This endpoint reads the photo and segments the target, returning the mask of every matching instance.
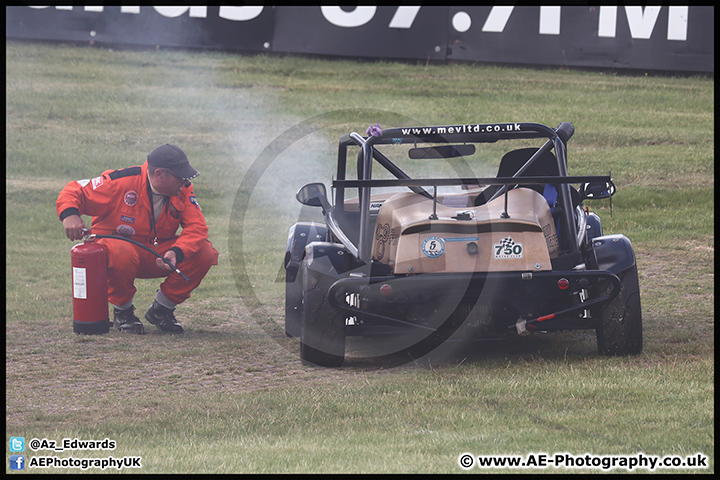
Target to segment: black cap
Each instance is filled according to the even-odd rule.
[[[189,180],[199,175],[199,172],[191,166],[185,153],[177,146],[169,144],[165,144],[158,147],[148,154],[147,159],[150,166],[161,168],[165,168],[169,170],[176,176],[184,180]]]

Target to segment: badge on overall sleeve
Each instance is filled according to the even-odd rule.
[[[201,211],[203,211],[202,210],[199,204],[196,199],[196,197],[195,195],[191,195],[189,198],[189,200],[195,207]]]

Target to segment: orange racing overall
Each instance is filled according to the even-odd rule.
[[[192,184],[182,188],[178,196],[165,196],[161,212],[155,212],[152,200],[152,192],[148,177],[148,164],[115,170],[107,170],[97,178],[69,182],[60,193],[56,205],[60,220],[74,214],[92,216],[91,229],[94,234],[125,236],[155,249],[161,256],[171,249],[176,252],[177,266],[191,281],[186,280],[157,266],[155,256],[130,242],[105,238],[96,240],[108,251],[108,288],[109,302],[116,306],[126,304],[132,300],[136,290],[134,283],[135,278],[154,278],[167,277],[160,286],[163,295],[175,304],[183,303],[200,283],[212,265],[217,265],[218,253],[208,239],[208,228],[203,214],[194,194]],[[181,234],[177,234],[178,227],[182,227]]]

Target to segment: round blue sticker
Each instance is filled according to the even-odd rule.
[[[423,254],[430,258],[436,258],[440,256],[444,253],[445,245],[443,239],[436,237],[432,236],[425,239],[422,245],[422,250]]]

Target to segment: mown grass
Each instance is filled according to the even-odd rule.
[[[142,473],[460,472],[458,454],[592,453],[597,454],[708,455],[714,472],[714,80],[469,65],[434,65],[170,51],[133,51],[6,42],[6,429],[8,437],[114,439],[119,445],[115,452],[25,452],[77,457],[142,455]],[[612,174],[619,189],[611,205],[606,199],[590,205],[602,216],[605,233],[623,233],[631,239],[638,259],[645,328],[645,350],[639,357],[599,358],[591,331],[533,337],[477,346],[439,358],[392,368],[379,361],[351,359],[339,370],[311,369],[299,364],[297,341],[286,338],[282,326],[283,283],[276,283],[289,225],[316,212],[301,210],[293,194],[306,181],[331,181],[338,136],[376,122],[384,126],[494,122],[498,121],[572,122],[577,129],[569,148],[570,174]],[[68,242],[53,209],[57,194],[67,181],[95,176],[104,170],[142,163],[148,151],[164,141],[181,145],[202,175],[193,181],[221,261],[177,313],[187,330],[182,337],[162,335],[153,329],[141,338],[109,334],[91,338],[73,334]],[[139,280],[135,303],[141,316],[151,302],[159,281]],[[237,285],[239,259],[250,283]]]

